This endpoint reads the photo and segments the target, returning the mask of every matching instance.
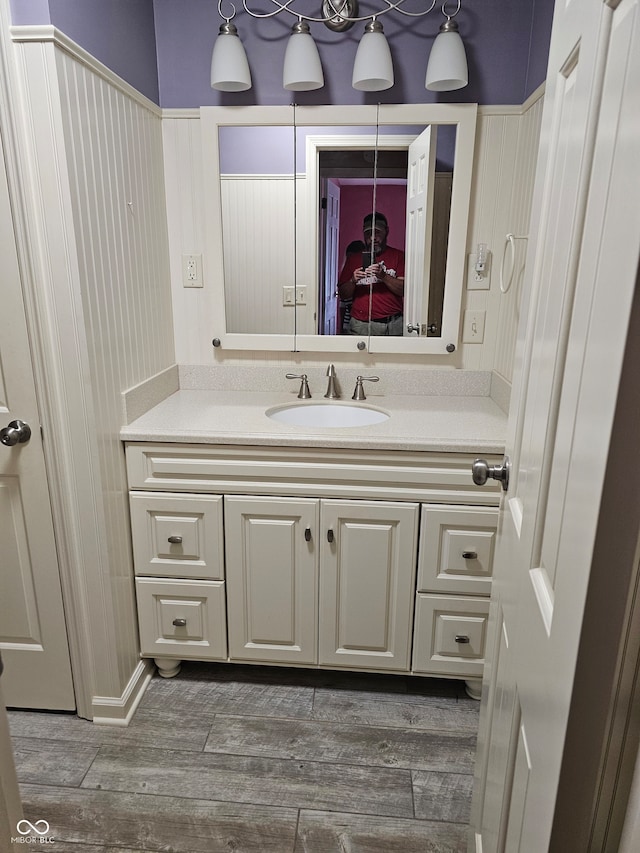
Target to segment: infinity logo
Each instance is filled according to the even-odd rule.
[[[23,820],[19,821],[16,827],[17,831],[22,835],[26,835],[33,831],[39,835],[45,835],[49,832],[50,826],[46,820],[39,820],[34,824],[24,818]]]

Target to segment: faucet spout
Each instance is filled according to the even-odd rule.
[[[336,372],[334,364],[329,364],[326,374],[328,377],[328,384],[327,391],[324,396],[329,399],[340,399],[340,394],[336,386]]]

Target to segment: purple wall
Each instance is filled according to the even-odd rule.
[[[47,0],[11,0],[12,19],[14,24],[52,24],[152,101],[159,104],[159,96],[153,4],[152,0]]]
[[[529,52],[529,64],[526,81],[525,93],[527,97],[546,79],[550,37],[555,0],[534,0],[533,17],[531,31],[531,44]]]
[[[47,24],[51,23],[49,11],[49,4],[48,0],[10,0],[11,17],[14,24],[28,25]]]
[[[325,87],[313,92],[289,93],[282,88],[282,67],[286,42],[295,17],[283,14],[258,22],[241,9],[235,21],[248,54],[253,78],[253,88],[245,93],[230,94],[212,91],[209,84],[211,52],[221,22],[215,0],[10,0],[14,24],[53,24],[153,101],[167,108],[189,108],[203,105],[286,104],[295,100],[298,104],[472,102],[483,104],[520,104],[544,80],[554,0],[464,0],[457,19],[467,50],[470,84],[458,92],[435,94],[423,88],[428,54],[443,18],[438,1],[434,10],[422,18],[411,19],[392,11],[380,18],[392,51],[396,84],[385,92],[362,94],[351,87],[353,59],[365,25],[357,24],[345,34],[334,34],[320,23],[310,25],[320,51],[325,75]],[[273,10],[268,0],[249,0],[255,10]],[[374,11],[373,0],[361,0],[361,15]],[[293,0],[300,10],[309,11],[303,0]]]

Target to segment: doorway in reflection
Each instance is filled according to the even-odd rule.
[[[406,246],[408,173],[409,169],[409,151],[405,148],[397,150],[378,149],[376,163],[373,149],[318,150],[319,199],[320,199],[318,268],[318,333],[326,335],[349,334],[350,300],[341,299],[338,290],[338,280],[347,258],[349,247],[353,251],[362,251],[358,243],[363,241],[363,218],[373,210],[375,189],[375,209],[385,215],[389,227],[388,244],[405,252]],[[438,162],[434,176],[433,197],[433,218],[431,228],[428,299],[426,332],[427,336],[439,336],[441,332],[453,172],[449,164]]]
[[[350,252],[364,251],[363,219],[374,210],[374,191],[376,209],[385,215],[389,228],[388,243],[404,252],[405,244],[408,152],[404,150],[380,150],[376,152],[370,149],[350,149],[346,150],[321,150],[318,154],[318,172],[320,184],[321,211],[319,232],[320,240],[318,281],[320,295],[319,330],[321,334],[348,334],[351,300],[341,300],[338,291],[338,278]]]

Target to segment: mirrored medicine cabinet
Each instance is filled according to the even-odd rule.
[[[204,182],[206,280],[211,283],[212,334],[224,349],[314,352],[426,353],[447,355],[458,345],[477,106],[473,104],[425,104],[411,105],[203,107],[201,112]],[[345,303],[339,299],[337,284],[348,243],[362,239],[362,217],[376,209],[389,221],[388,244],[405,252],[403,335],[363,336],[348,334],[344,319]]]

